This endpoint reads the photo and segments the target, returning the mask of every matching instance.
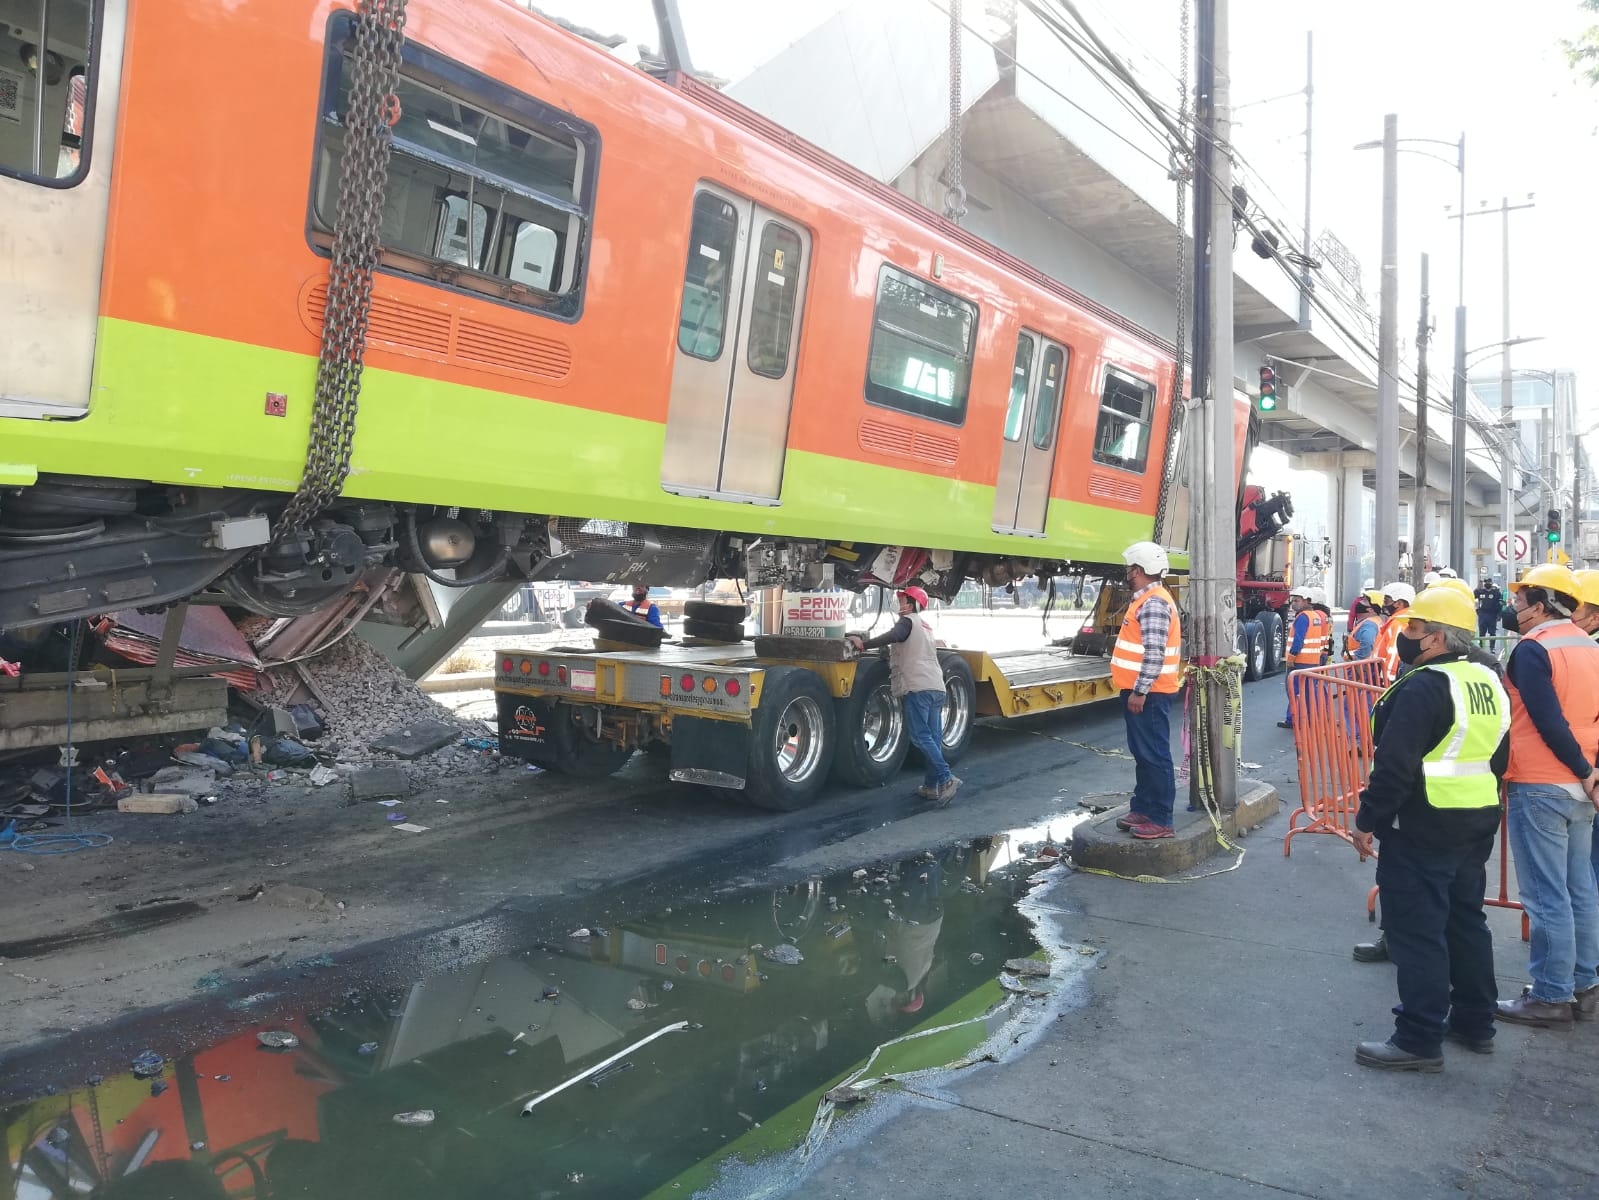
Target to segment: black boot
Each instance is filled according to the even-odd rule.
[[[1352,956],[1356,962],[1373,963],[1386,962],[1390,960],[1385,934],[1380,934],[1376,941],[1367,943],[1358,943],[1353,946]]]

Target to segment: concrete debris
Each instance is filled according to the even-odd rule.
[[[150,777],[149,784],[153,790],[164,793],[181,793],[196,797],[212,793],[217,789],[215,773],[190,767],[174,766],[163,768]]]
[[[319,764],[310,771],[308,779],[311,784],[316,787],[323,787],[338,781],[340,777],[338,772],[324,765]]]
[[[298,1038],[295,1034],[283,1031],[263,1031],[258,1034],[258,1042],[264,1047],[271,1049],[280,1049],[284,1050],[296,1048],[300,1043]]]
[[[824,1098],[829,1102],[835,1105],[849,1105],[865,1101],[869,1096],[869,1092],[847,1085],[840,1085],[826,1092]]]
[[[368,767],[353,774],[351,778],[352,798],[358,801],[363,801],[406,796],[410,790],[410,780],[405,770],[395,767]]]
[[[1051,973],[1051,965],[1046,961],[1034,959],[1026,959],[1016,958],[1008,960],[1004,963],[1004,969],[1022,978],[1048,977]]]
[[[785,943],[762,951],[762,956],[767,960],[785,965],[798,965],[803,962],[803,956],[798,947],[788,943]]]
[[[171,815],[197,811],[199,804],[193,796],[185,794],[152,794],[126,796],[117,801],[118,812],[146,814]]]
[[[444,724],[429,721],[415,723],[408,727],[396,730],[369,743],[370,748],[408,760],[415,759],[440,749],[452,743],[461,736],[460,730]]]
[[[396,1124],[411,1127],[418,1127],[431,1125],[436,1119],[436,1113],[431,1108],[395,1114],[392,1121]]]

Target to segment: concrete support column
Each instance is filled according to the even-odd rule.
[[[1362,555],[1369,536],[1365,528],[1365,492],[1362,468],[1344,468],[1337,471],[1329,471],[1329,512],[1334,530],[1333,561],[1337,564],[1335,605],[1348,605],[1363,582]]]

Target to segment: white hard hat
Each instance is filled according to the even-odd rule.
[[[1407,604],[1413,603],[1416,597],[1415,589],[1411,585],[1401,582],[1392,582],[1383,586],[1382,591],[1385,597],[1397,601],[1401,601]]]
[[[1443,579],[1443,575],[1436,571],[1429,571],[1424,575],[1423,584],[1424,587],[1431,586],[1439,582]]]
[[[1454,569],[1447,567],[1440,567],[1438,573],[1443,579],[1450,579],[1459,578],[1458,574]]]
[[[1324,588],[1317,586],[1308,589],[1309,593],[1309,599],[1312,604],[1327,605],[1327,595]]]
[[[1163,575],[1169,568],[1169,560],[1166,550],[1157,543],[1150,541],[1141,541],[1130,545],[1123,553],[1124,563],[1129,566],[1137,566],[1150,575]]]
[[[1300,597],[1308,601],[1313,601],[1313,589],[1307,585],[1299,585],[1292,588],[1287,595],[1291,598],[1296,597]]]

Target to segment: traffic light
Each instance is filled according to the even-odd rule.
[[[1260,390],[1257,406],[1260,412],[1272,412],[1276,410],[1278,401],[1277,390],[1277,379],[1273,367],[1263,365],[1259,368]]]
[[[1555,508],[1548,511],[1546,526],[1546,540],[1551,545],[1556,545],[1561,541],[1562,527],[1562,521],[1561,512]]]

